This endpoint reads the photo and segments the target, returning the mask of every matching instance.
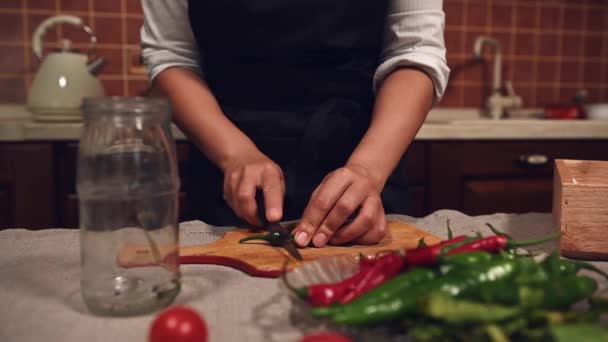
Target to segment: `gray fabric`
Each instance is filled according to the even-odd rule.
[[[0,230],[0,341],[113,341],[145,341],[153,314],[130,318],[99,318],[87,313],[79,294],[79,268],[78,231],[63,229],[32,231],[21,229]],[[300,310],[295,310],[288,297],[280,290],[276,279],[253,278],[239,271],[224,267],[204,265],[182,265],[183,289],[175,303],[191,306],[203,314],[208,323],[211,341],[295,341],[302,333],[320,328],[310,324]],[[483,223],[490,222],[510,233],[517,239],[526,239],[541,236],[552,231],[552,219],[550,214],[533,213],[520,215],[504,214],[470,217],[454,211],[442,210],[427,217],[418,219],[404,216],[389,216],[392,218],[410,222],[441,237],[446,237],[445,222],[449,218],[455,234],[468,233],[478,230],[489,234]],[[210,242],[219,237],[224,229],[211,227],[200,221],[181,223],[181,242],[186,245],[191,245]],[[608,271],[608,263],[595,263],[602,268]],[[544,251],[550,250],[552,244],[545,244]],[[602,289],[607,286],[603,280]]]

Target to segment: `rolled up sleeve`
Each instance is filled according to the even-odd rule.
[[[144,13],[144,23],[141,30],[142,55],[150,80],[154,80],[161,72],[171,67],[181,67],[189,69],[201,74],[199,52],[189,22],[187,0],[141,0]]]
[[[378,89],[382,82],[391,72],[400,67],[412,67],[420,69],[430,77],[434,85],[434,103],[438,102],[443,95],[449,78],[449,70],[446,60],[446,51],[444,39],[445,16],[442,7],[442,0],[392,0],[390,5],[386,23],[383,49],[380,64],[374,75],[374,91]]]

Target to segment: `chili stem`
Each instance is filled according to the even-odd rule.
[[[543,238],[535,240],[519,241],[514,241],[510,239],[509,239],[508,243],[508,247],[513,248],[530,246],[534,245],[538,245],[548,241],[554,240],[560,237],[561,233],[559,232],[554,234],[553,234]]]
[[[298,288],[292,285],[287,279],[287,273],[286,269],[287,263],[287,259],[284,264],[283,271],[281,275],[281,279],[283,283],[287,288],[289,290],[294,293],[294,294],[300,298],[305,300],[308,299],[308,292],[307,288],[304,287]]]
[[[450,221],[448,218],[446,221],[447,230],[448,234],[448,240],[454,239],[453,238],[453,231],[451,230]]]
[[[253,240],[262,240],[267,241],[267,234],[255,234],[241,239],[240,238],[239,243],[241,243]]]
[[[501,235],[507,237],[508,239],[512,239],[513,238],[509,235],[501,231],[495,227],[491,224],[490,223],[486,223],[486,224],[493,233],[497,235]]]
[[[418,248],[421,249],[419,248],[424,248],[428,247],[424,240],[424,237],[420,239],[418,243]]]

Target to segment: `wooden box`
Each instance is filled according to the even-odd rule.
[[[561,230],[560,249],[563,256],[574,258],[594,260],[608,260],[608,161],[556,160],[555,164],[553,202],[553,211],[554,223],[557,229]]]

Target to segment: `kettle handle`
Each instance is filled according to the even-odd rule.
[[[82,28],[90,36],[91,48],[89,54],[93,53],[96,48],[97,41],[97,37],[89,26],[85,25],[82,19],[78,17],[70,15],[58,15],[49,18],[40,23],[34,32],[32,39],[32,49],[35,54],[41,61],[43,57],[42,52],[42,40],[47,31],[52,27],[59,24],[70,24],[74,26]]]

